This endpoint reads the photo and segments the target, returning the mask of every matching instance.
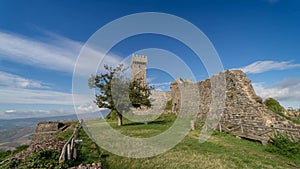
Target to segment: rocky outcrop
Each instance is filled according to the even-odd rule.
[[[9,161],[23,158],[34,152],[46,150],[54,150],[58,152],[59,153],[61,152],[63,147],[66,142],[67,141],[60,141],[55,139],[56,135],[60,132],[71,126],[72,122],[60,122],[44,121],[46,122],[41,122],[37,124],[37,126],[35,130],[34,137],[31,143],[27,149],[13,156],[8,159]]]
[[[9,159],[10,160],[20,159],[25,157],[35,152],[39,151],[50,150],[54,150],[60,153],[66,141],[50,140],[49,140],[42,143],[34,143],[30,145],[27,149],[17,154]]]
[[[69,127],[71,123],[56,122],[50,121],[44,121],[46,122],[42,122],[38,123],[35,132],[34,137],[32,141],[33,144],[39,143],[43,143],[44,142],[52,139],[60,132],[64,130],[68,127]]]
[[[226,86],[226,97],[222,114],[218,124],[220,129],[231,133],[241,137],[245,137],[249,139],[259,140],[263,142],[267,142],[271,136],[277,133],[281,133],[295,139],[300,139],[300,126],[276,114],[269,110],[264,106],[260,97],[256,95],[249,79],[246,74],[239,70],[228,70],[212,77],[212,78],[201,81],[197,83],[200,97],[198,101],[195,101],[195,106],[199,106],[199,112],[197,116],[200,121],[205,121],[209,111],[213,110],[211,106],[212,96],[211,80],[217,79],[222,76],[226,79],[226,83],[222,84]],[[173,104],[178,104],[175,106],[180,107],[180,91],[175,81],[171,87]],[[215,97],[222,97],[222,93],[220,93],[213,91]],[[217,89],[221,86],[218,86],[213,89]],[[216,114],[218,112],[211,112]]]
[[[300,117],[300,111],[292,110],[288,110],[284,112],[285,115],[290,117],[295,118]]]
[[[87,164],[85,165],[81,164],[78,166],[68,168],[70,169],[102,169],[102,163],[93,163],[91,164]]]

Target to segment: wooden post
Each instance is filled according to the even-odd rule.
[[[240,121],[241,132],[244,133],[242,123],[243,125],[242,121],[243,122],[241,118]]]
[[[195,120],[191,120],[190,123],[191,130],[195,130]]]
[[[63,163],[65,161],[66,151],[66,146],[65,144],[62,150],[61,154],[59,158],[59,163]]]
[[[67,159],[70,160],[71,160],[71,147],[69,143],[67,146]]]
[[[73,154],[73,159],[77,159],[77,152],[76,147],[74,147]]]
[[[242,123],[241,125],[241,132],[244,133]]]
[[[73,155],[72,156],[74,149],[74,136],[73,139],[72,138],[70,145],[71,143],[71,149],[70,154],[71,152],[71,159]]]

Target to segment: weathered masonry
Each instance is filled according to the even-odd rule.
[[[132,80],[137,79],[141,79],[144,84],[146,84],[146,70],[147,60],[147,56],[143,55],[141,55],[133,54],[131,60],[131,66],[132,76]]]
[[[195,105],[199,105],[199,111],[197,118],[204,122],[210,109],[212,95],[211,86],[211,81],[221,75],[226,77],[226,100],[222,115],[218,125],[218,129],[229,132],[240,137],[244,137],[249,139],[258,140],[264,143],[268,141],[271,136],[277,133],[280,133],[294,139],[300,139],[300,126],[282,117],[267,109],[262,102],[261,98],[257,96],[251,84],[250,80],[245,73],[239,70],[228,70],[210,78],[197,83],[199,90],[200,100],[195,100]],[[180,108],[181,104],[180,100],[181,96],[179,85],[182,83],[194,83],[192,82],[178,79],[171,84],[171,93],[174,112]]]

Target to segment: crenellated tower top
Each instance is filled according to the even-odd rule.
[[[146,70],[147,60],[147,56],[144,55],[132,54],[131,63],[132,79],[134,79],[141,78],[144,83],[146,84]]]

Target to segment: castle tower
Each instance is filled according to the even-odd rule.
[[[146,68],[147,60],[147,56],[143,55],[132,54],[131,63],[132,79],[132,80],[134,79],[141,78],[145,85],[146,83]]]

